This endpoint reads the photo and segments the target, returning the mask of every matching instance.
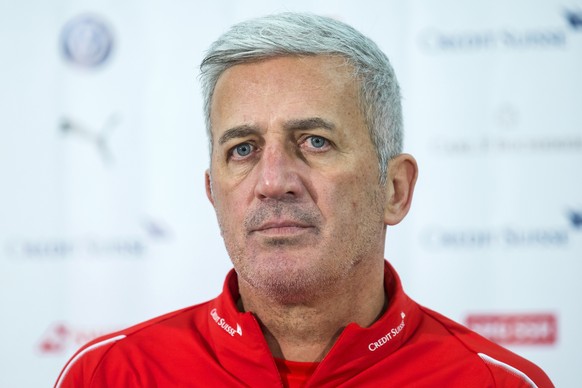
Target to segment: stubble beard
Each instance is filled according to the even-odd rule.
[[[262,245],[257,245],[256,241],[235,239],[236,234],[229,231],[224,223],[219,222],[226,247],[239,278],[255,291],[270,299],[282,304],[307,304],[328,294],[341,285],[343,279],[348,277],[356,266],[370,256],[370,252],[377,243],[377,227],[384,225],[378,214],[384,210],[379,203],[378,193],[368,193],[371,197],[367,203],[372,206],[372,213],[378,213],[377,223],[370,224],[371,220],[367,220],[358,225],[347,225],[352,229],[348,236],[355,236],[355,240],[336,245],[337,237],[329,235],[341,233],[337,230],[322,230],[322,221],[320,213],[314,209],[305,210],[301,205],[277,201],[265,205],[248,214],[244,222],[245,229],[251,229],[270,217],[281,215],[313,225],[314,229],[309,241],[312,245],[306,244],[301,239],[285,238],[275,238],[264,241]]]
[[[286,304],[302,303],[306,298],[316,295],[318,288],[325,287],[331,283],[333,268],[328,268],[328,260],[321,256],[321,242],[325,240],[321,230],[322,218],[317,209],[300,204],[293,200],[265,200],[248,214],[243,221],[244,239],[236,239],[236,229],[231,233],[224,223],[219,222],[226,247],[239,278],[255,291],[267,298]],[[252,234],[264,221],[280,218],[292,220],[311,226],[306,235],[283,237],[258,237]]]
[[[274,252],[265,257],[258,259],[254,257],[234,256],[233,262],[239,277],[253,289],[264,297],[284,305],[305,304],[318,299],[322,295],[336,285],[338,280],[346,276],[349,272],[352,264],[347,262],[335,262],[326,257],[305,257],[289,254],[283,247],[280,252]]]

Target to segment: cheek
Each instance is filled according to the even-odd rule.
[[[366,211],[367,197],[370,195],[362,189],[369,186],[361,177],[356,174],[342,174],[334,177],[334,184],[330,183],[326,185],[325,189],[321,191],[319,195],[320,199],[318,205],[323,213],[332,218],[340,218],[344,221],[356,218],[362,211]]]
[[[368,217],[373,214],[377,214],[383,210],[381,198],[382,192],[379,186],[375,172],[374,166],[370,166],[359,169],[358,173],[347,175],[342,181],[341,185],[335,194],[336,198],[334,198],[332,203],[341,203],[342,207],[341,211],[348,213],[355,219],[360,219]]]
[[[240,220],[241,216],[240,213],[243,207],[233,191],[220,185],[214,184],[213,191],[214,207],[222,232],[232,229],[231,225],[235,225],[242,222]]]

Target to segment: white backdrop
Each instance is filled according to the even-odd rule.
[[[217,296],[230,266],[212,210],[204,195],[203,175],[208,159],[197,73],[204,51],[229,25],[247,18],[285,10],[312,11],[345,20],[375,40],[390,57],[400,80],[404,97],[406,149],[419,160],[420,176],[412,211],[404,223],[389,230],[386,255],[401,274],[406,290],[418,301],[468,325],[541,365],[559,387],[577,387],[582,320],[581,292],[582,256],[582,2],[503,0],[473,2],[449,1],[216,1],[202,3],[184,0],[158,1],[1,1],[0,6],[0,309],[0,387],[52,386],[61,367],[76,349],[94,336]]]

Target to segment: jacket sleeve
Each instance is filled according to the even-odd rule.
[[[541,369],[525,360],[517,360],[521,362],[520,369],[482,353],[478,354],[488,368],[495,382],[496,386],[500,387],[517,388],[553,388],[554,386],[548,377]]]
[[[60,374],[55,384],[54,388],[85,387],[90,387],[94,376],[97,369],[108,352],[115,344],[118,341],[126,337],[124,334],[111,337],[102,337],[91,342],[79,349],[66,364]]]

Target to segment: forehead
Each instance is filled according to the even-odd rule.
[[[266,81],[271,81],[285,84],[289,78],[299,78],[307,80],[311,80],[316,79],[321,82],[350,82],[354,80],[353,76],[354,70],[353,66],[344,58],[340,56],[323,55],[303,56],[294,55],[292,56],[280,56],[243,63],[232,66],[225,70],[220,76],[217,83],[216,88],[227,82],[235,81],[250,83],[263,83]]]
[[[291,119],[298,115],[316,116],[322,114],[341,116],[341,113],[357,114],[359,110],[359,85],[352,66],[342,57],[334,56],[286,56],[236,65],[226,70],[219,78],[215,88],[211,104],[211,124],[214,132],[232,124],[224,121],[235,120],[252,121],[261,115],[276,118],[287,115]]]

